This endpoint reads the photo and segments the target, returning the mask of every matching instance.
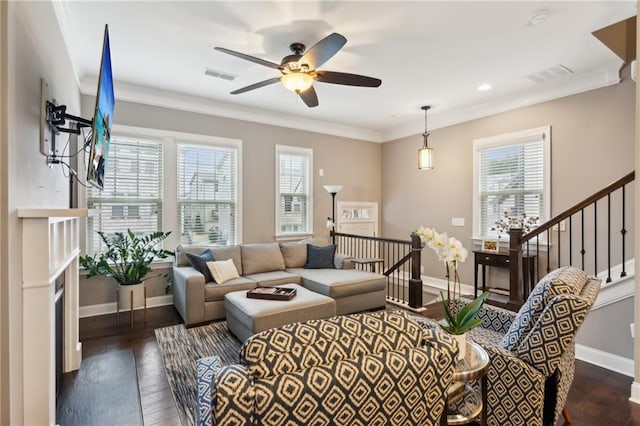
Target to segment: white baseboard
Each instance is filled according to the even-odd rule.
[[[79,306],[79,318],[83,318],[115,313],[117,308],[116,302],[109,303],[83,306]],[[172,305],[173,303],[173,295],[164,295],[147,298],[147,308]],[[122,309],[121,312],[126,312],[130,309]],[[136,310],[144,309],[142,308],[136,308]]]
[[[634,360],[586,346],[578,344],[576,344],[576,359],[578,359],[630,377],[634,377]],[[640,398],[640,388],[638,395]]]
[[[634,381],[631,386],[631,392],[630,396],[629,401],[633,402],[637,404],[640,404],[640,383]]]

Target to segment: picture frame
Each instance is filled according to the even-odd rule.
[[[482,251],[491,252],[495,253],[499,252],[499,241],[496,239],[483,239],[482,242]]]

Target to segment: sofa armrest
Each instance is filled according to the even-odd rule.
[[[352,260],[352,256],[336,253],[334,257],[334,265],[336,269],[353,269],[354,267]]]
[[[173,266],[174,283],[173,286],[174,300],[174,304],[184,320],[186,325],[196,324],[204,321],[205,279],[203,275],[192,267],[188,266],[184,267]]]

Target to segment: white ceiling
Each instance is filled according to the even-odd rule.
[[[53,3],[83,93],[95,94],[104,23],[109,24],[113,73],[116,84],[116,98],[329,133],[373,141],[384,141],[422,132],[425,118],[419,106],[430,104],[429,129],[616,83],[622,61],[592,36],[591,32],[636,14],[636,1],[447,2],[311,1],[196,1],[133,2],[70,1]],[[276,62],[289,53],[288,45],[300,41],[309,47],[333,31],[346,36],[348,44],[320,69],[368,75],[383,80],[380,88],[364,88],[315,83],[320,105],[309,109],[295,94],[276,84],[239,95],[229,95],[230,91],[279,75],[277,71],[213,50],[216,45]],[[559,65],[569,68],[574,74],[540,84],[526,77]],[[203,75],[206,67],[239,76],[232,82]],[[544,8],[549,12],[546,22],[532,26],[530,18]],[[494,89],[482,93],[475,89],[482,83],[490,83]]]

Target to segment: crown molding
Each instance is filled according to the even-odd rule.
[[[235,119],[276,126],[295,129],[372,142],[382,142],[380,132],[358,127],[343,125],[331,122],[311,119],[286,113],[282,113],[261,109],[241,106],[237,104],[214,100],[196,96],[161,90],[144,86],[115,82],[115,89],[118,101],[126,101],[216,116],[226,118]],[[82,94],[94,96],[97,85],[97,77],[82,79],[80,89]]]
[[[524,91],[481,104],[471,105],[440,113],[429,113],[429,130],[445,127],[480,118],[572,95],[617,84],[621,81],[619,74],[623,62],[618,59],[595,71],[576,75],[550,83],[540,85],[536,84]],[[424,122],[422,117],[421,119],[389,128],[382,132],[382,140],[386,142],[395,140],[409,136],[420,134],[424,131]]]
[[[387,142],[422,133],[424,123],[422,119],[388,128],[382,132],[355,126],[351,126],[256,108],[242,106],[237,104],[126,83],[115,83],[118,101],[126,101],[252,122],[378,143]],[[429,115],[430,130],[444,127],[580,93],[617,84],[621,81],[619,71],[622,65],[622,60],[617,60],[593,72],[580,74],[551,83],[531,86],[525,91],[481,104],[472,105]],[[81,80],[80,89],[82,94],[95,96],[96,78],[86,78]]]

